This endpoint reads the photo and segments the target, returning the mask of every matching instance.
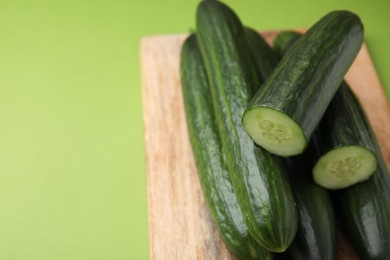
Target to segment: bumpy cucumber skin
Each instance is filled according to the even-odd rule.
[[[263,82],[264,82],[271,73],[278,63],[280,59],[278,54],[273,50],[259,33],[252,28],[246,27],[245,32],[248,43],[251,53],[254,58],[255,63],[257,67],[257,71],[258,71]]]
[[[294,259],[299,260],[303,259],[318,260],[327,260],[336,259],[337,247],[336,248],[335,216],[331,199],[328,191],[314,183],[312,176],[311,170],[317,158],[316,147],[314,143],[310,143],[304,154],[286,159],[289,166],[289,172],[290,182],[293,189],[299,217],[298,228],[297,234],[293,242],[287,251]],[[301,34],[291,31],[286,31],[278,34],[274,41],[274,49],[282,56],[286,53],[289,48],[298,40]]]
[[[243,213],[250,232],[258,242],[270,251],[279,252],[285,251],[295,236],[297,228],[297,214],[293,194],[287,177],[285,164],[281,159],[256,146],[244,130],[241,119],[244,111],[260,84],[247,43],[244,29],[239,19],[229,7],[217,1],[205,0],[200,3],[197,10],[197,36],[209,79],[218,128],[223,142],[223,149],[227,164],[240,207]]]
[[[255,239],[251,236],[245,223],[243,215],[237,203],[237,199],[233,189],[229,174],[223,156],[221,142],[215,122],[212,100],[209,94],[210,90],[204,66],[196,40],[196,35],[190,35],[183,44],[181,55],[181,77],[183,98],[185,107],[186,117],[189,134],[194,156],[198,172],[206,200],[214,221],[222,237],[225,244],[232,253],[240,259],[272,259],[272,254],[259,245]]]
[[[256,94],[248,108],[250,110],[260,106],[268,107],[279,111],[291,117],[301,127],[308,142],[340,84],[345,74],[352,63],[361,47],[363,40],[363,26],[358,16],[348,11],[333,11],[322,18],[315,24],[292,46],[266,81]]]

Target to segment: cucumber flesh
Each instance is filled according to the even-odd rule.
[[[330,151],[324,155],[318,160],[313,169],[313,177],[315,182],[319,185],[328,189],[341,189],[366,180],[374,173],[377,167],[377,161],[375,155],[369,150],[359,146],[352,145],[350,146],[344,146]]]
[[[307,141],[302,128],[291,118],[285,114],[274,109],[266,107],[257,107],[254,109],[248,110],[243,118],[243,123],[246,130],[256,143],[263,147],[270,152],[283,156],[293,155],[302,153],[306,147]]]

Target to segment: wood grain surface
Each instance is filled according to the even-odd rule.
[[[235,259],[226,249],[213,223],[206,204],[204,198],[196,170],[188,135],[181,91],[179,68],[181,46],[186,35],[172,35],[170,36],[155,36],[145,37],[141,43],[141,61],[143,104],[147,170],[147,181],[150,251],[150,259],[157,260],[190,260],[195,259],[204,260]],[[374,67],[365,44],[345,78],[360,100],[370,120],[379,142],[385,160],[390,168],[390,108],[389,104]],[[339,233],[339,246],[338,259],[358,259],[354,251]],[[263,37],[271,44],[277,32],[262,32]]]

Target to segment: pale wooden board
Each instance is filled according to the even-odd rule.
[[[195,166],[187,132],[181,90],[179,68],[181,46],[186,35],[174,35],[170,36],[155,36],[145,37],[141,43],[141,63],[144,119],[147,165],[147,184],[149,219],[150,257],[154,260],[175,260],[194,259],[205,260],[234,259],[225,248],[213,223],[204,199]],[[390,107],[365,45],[364,45],[355,62],[347,74],[346,79],[360,99],[367,113],[379,141],[385,160],[390,168],[390,115]],[[339,242],[339,259],[357,259],[355,252],[343,242]],[[262,34],[268,42],[272,42],[276,32],[264,32]]]

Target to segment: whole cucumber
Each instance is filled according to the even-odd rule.
[[[244,129],[241,120],[243,113],[261,82],[256,71],[253,59],[248,46],[243,25],[235,13],[227,6],[219,1],[205,0],[198,5],[196,20],[197,36],[209,80],[216,118],[216,122],[221,136],[223,150],[239,204],[250,232],[261,245],[271,251],[282,252],[290,245],[296,233],[297,227],[297,213],[291,187],[288,181],[285,163],[278,157],[255,145]]]
[[[195,35],[190,35],[185,41],[182,47],[180,68],[181,74],[182,91],[189,135],[196,164],[202,187],[206,200],[214,221],[220,233],[227,248],[239,259],[272,259],[272,254],[257,243],[255,239],[251,236],[245,223],[243,215],[237,203],[237,198],[234,192],[230,177],[222,151],[221,139],[215,123],[215,118],[211,96],[209,95],[210,89],[205,69]]]

